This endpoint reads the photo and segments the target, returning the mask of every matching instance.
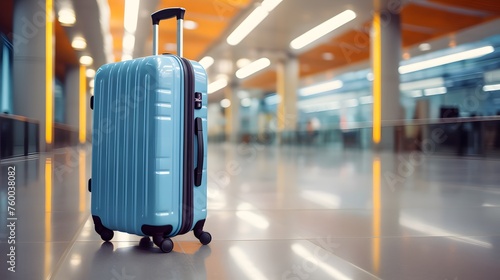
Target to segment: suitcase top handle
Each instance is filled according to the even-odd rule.
[[[171,18],[176,17],[177,21],[177,55],[181,57],[183,56],[183,22],[184,18],[185,10],[184,8],[168,8],[166,9],[159,10],[151,14],[153,29],[153,55],[158,55],[158,27],[161,20],[169,19]]]
[[[175,17],[176,17],[178,21],[180,19],[184,20],[185,9],[183,8],[169,8],[165,9],[159,10],[151,14],[152,20],[152,24],[154,25],[158,25],[161,20],[169,19]]]

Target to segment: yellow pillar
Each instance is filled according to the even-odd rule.
[[[389,125],[391,121],[403,120],[403,112],[400,100],[399,84],[400,82],[398,69],[401,56],[401,25],[399,12],[401,7],[397,5],[392,0],[374,0],[374,6],[375,8],[372,27],[371,42],[371,54],[373,79],[373,143],[375,148],[391,150],[395,147],[395,127]]]
[[[292,137],[297,128],[297,88],[299,77],[299,67],[298,60],[293,57],[289,57],[286,61],[282,61],[277,64],[277,94],[279,97],[280,101],[277,108],[277,114],[276,118],[277,122],[277,135],[278,143],[284,143],[288,139]]]

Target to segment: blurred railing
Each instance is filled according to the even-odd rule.
[[[421,120],[385,122],[382,127],[382,135],[393,137],[392,150],[396,152],[402,152],[421,151],[427,154],[469,156],[496,157],[500,158],[500,116],[491,117],[453,118],[434,120]],[[307,146],[333,146],[345,149],[372,149],[372,128],[371,123],[359,123],[357,124],[348,124],[341,128],[324,129],[315,131],[300,131],[282,132],[279,136],[276,132],[256,133],[244,133],[239,135],[238,141],[246,143],[273,144],[281,143],[286,145]],[[209,142],[220,142],[225,141],[224,135],[210,135]]]
[[[65,124],[58,123],[54,123],[54,148],[62,148],[70,146],[78,145],[79,141],[79,131],[73,127]]]
[[[39,152],[39,121],[33,120],[23,117],[4,114],[0,114],[0,159],[10,158],[18,156],[25,156]]]

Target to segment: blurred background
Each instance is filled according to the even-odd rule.
[[[352,279],[356,280],[373,279],[498,279],[500,252],[500,160],[500,2],[496,0],[89,0],[1,0],[0,15],[0,221],[16,216],[16,231],[0,225],[0,250],[3,255],[16,250],[17,273],[9,273],[5,259],[0,262],[0,279]],[[205,66],[208,77],[207,229],[214,238],[208,246],[202,246],[191,233],[174,238],[174,251],[160,256],[158,247],[140,248],[138,236],[116,232],[112,243],[104,242],[94,233],[90,210],[91,145],[93,120],[90,105],[96,73],[101,65],[152,55],[151,12],[176,5],[187,9],[184,24],[184,56]],[[173,20],[160,23],[159,53],[176,53],[176,25]],[[136,105],[128,100],[117,100],[115,111]],[[13,236],[17,238],[15,250],[7,240]],[[6,186],[16,185],[14,192]]]
[[[409,151],[422,148],[422,143],[436,127],[446,132],[446,140],[436,142],[437,152],[446,154],[498,156],[500,147],[500,135],[498,119],[500,112],[500,35],[498,31],[500,8],[495,0],[415,0],[411,1],[321,0],[308,1],[296,0],[215,0],[169,1],[108,0],[86,1],[56,0],[5,0],[0,11],[1,50],[0,55],[0,107],[2,127],[2,158],[30,154],[90,141],[92,118],[88,103],[93,91],[93,78],[97,69],[104,64],[152,55],[151,12],[165,7],[182,6],[187,10],[184,26],[184,53],[187,58],[198,61],[207,69],[209,84],[209,140],[215,142],[337,146],[341,148],[378,149]],[[159,49],[161,53],[176,53],[176,23],[167,21],[160,25]],[[45,16],[50,10],[52,18]]]

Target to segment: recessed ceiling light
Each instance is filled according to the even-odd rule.
[[[455,39],[451,39],[449,43],[449,47],[451,48],[455,48],[457,44],[456,45],[456,40]]]
[[[322,58],[327,61],[330,61],[334,59],[334,55],[332,53],[326,52],[322,54]]]
[[[178,46],[174,43],[169,43],[165,44],[165,49],[168,51],[175,51],[177,47]]]
[[[74,38],[71,44],[74,49],[81,50],[85,49],[87,45],[86,40],[82,37],[78,36]]]
[[[222,108],[226,108],[230,107],[231,103],[232,102],[228,99],[223,99],[220,101],[220,105]]]
[[[184,29],[191,30],[193,30],[197,28],[198,27],[198,23],[194,21],[190,20],[185,20],[184,23]]]
[[[89,86],[90,88],[94,88],[94,79],[91,79],[89,82]]]
[[[83,65],[88,66],[92,64],[93,62],[93,58],[87,55],[83,55],[85,56],[81,56],[79,62]]]
[[[249,98],[243,98],[240,103],[241,103],[241,106],[244,107],[250,107],[252,103],[251,99]]]
[[[427,43],[423,43],[419,45],[419,49],[422,51],[427,51],[431,50],[431,45]]]
[[[86,77],[91,78],[93,78],[95,75],[95,70],[90,68],[86,70]]]
[[[218,72],[223,73],[227,73],[225,74],[232,73],[233,71],[233,63],[231,60],[225,59],[220,59],[222,60],[218,60],[218,66],[217,64]]]
[[[75,24],[76,20],[75,14],[73,10],[71,9],[61,9],[58,13],[58,21],[64,26],[72,26]]]
[[[366,79],[371,82],[372,81],[374,80],[374,76],[372,72],[370,72],[366,75]]]
[[[239,90],[237,93],[238,98],[242,99],[247,98],[248,98],[250,94],[249,93],[248,91],[243,90]]]

